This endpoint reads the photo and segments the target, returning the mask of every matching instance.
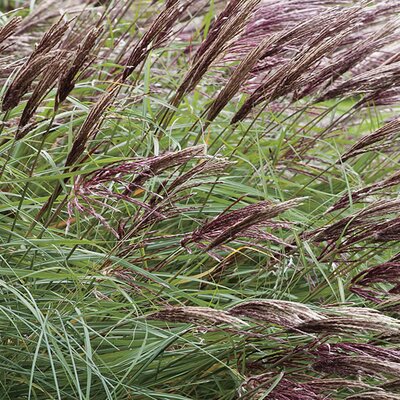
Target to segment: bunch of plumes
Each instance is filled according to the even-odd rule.
[[[4,93],[2,104],[2,111],[11,111],[23,100],[26,94],[31,93],[19,120],[15,135],[16,139],[22,138],[30,130],[24,129],[34,116],[36,111],[51,90],[58,84],[56,107],[65,99],[74,87],[76,76],[89,60],[91,52],[95,46],[99,36],[100,31],[95,28],[89,29],[81,44],[71,48],[62,48],[63,40],[70,26],[70,22],[64,22],[61,17],[43,36],[36,47],[18,71]]]
[[[341,157],[341,161],[346,161],[352,158],[366,153],[372,151],[389,151],[396,149],[396,145],[398,143],[400,124],[400,118],[396,117],[389,121],[376,131],[362,137],[346,152]]]
[[[347,400],[398,400],[399,395],[380,387],[375,387],[361,381],[326,377],[322,379],[318,379],[293,373],[280,374],[272,372],[269,372],[258,375],[251,375],[243,382],[239,389],[238,398],[264,399],[267,394],[269,399],[274,400],[321,400],[336,399],[338,392],[357,393],[344,397]]]
[[[390,348],[369,344],[346,342],[325,344],[316,347],[312,352],[317,358],[313,364],[315,370],[335,375],[348,377],[353,376],[358,376],[363,377],[372,375],[381,379],[388,378],[395,378],[399,376],[400,368],[400,352]]]
[[[189,5],[190,2],[178,0],[171,0],[166,3],[164,10],[158,15],[139,41],[134,45],[127,58],[121,62],[125,65],[125,69],[123,73],[123,81],[135,70],[137,66],[145,60],[152,49],[159,47],[167,40],[173,28],[178,22],[183,13]]]
[[[367,332],[385,335],[398,335],[400,332],[400,324],[398,320],[387,316],[373,309],[358,307],[325,307],[322,312],[323,318],[307,321],[296,326],[296,329],[303,332],[321,334],[337,334],[342,336],[349,335],[350,338],[357,332]]]
[[[165,1],[164,3],[153,1],[148,11],[143,13],[143,18],[136,19],[135,24],[139,34],[132,35],[129,31],[124,31],[119,41],[121,48],[116,58],[116,63],[126,67],[124,72],[125,78],[129,76],[140,63],[149,55],[150,51],[167,44],[170,40],[185,43],[190,43],[197,39],[202,29],[202,20],[204,16],[209,10],[210,4],[208,0],[199,0],[195,2],[184,0]],[[215,11],[219,10],[225,5],[225,1],[218,0],[214,2]],[[189,44],[182,54],[187,54],[192,52],[193,48],[192,44]],[[176,65],[173,63],[169,66],[175,69]],[[165,65],[160,66],[164,69]],[[158,65],[154,65],[155,69]]]
[[[228,311],[235,316],[245,317],[278,325],[279,326],[289,328],[293,328],[305,322],[314,321],[324,318],[324,316],[307,306],[300,303],[280,300],[257,300],[253,301],[247,301],[239,304],[233,307]]]
[[[104,92],[91,107],[87,116],[75,136],[72,147],[67,156],[65,163],[66,170],[72,170],[76,168],[76,164],[85,157],[86,150],[91,151],[88,147],[90,140],[94,139],[99,131],[106,117],[106,113],[113,105],[123,84],[136,68],[140,64],[145,60],[151,49],[158,47],[169,37],[172,28],[177,19],[185,10],[187,3],[179,0],[173,0],[166,3],[164,9],[140,40],[133,46],[122,73],[116,74]],[[59,105],[69,94],[75,85],[75,76],[90,59],[91,47],[95,45],[96,39],[101,40],[101,28],[92,28],[88,32],[84,41],[76,53],[71,56],[71,63],[68,70],[64,71],[60,79],[56,96],[55,112]],[[96,25],[100,26],[106,18],[110,18],[115,24],[129,8],[125,7],[122,1],[117,8],[111,7],[111,15],[103,14]],[[40,220],[49,208],[62,192],[62,185],[58,183],[49,199],[42,207],[35,219]],[[17,136],[22,137],[25,133],[17,132]],[[64,183],[68,182],[69,178],[65,178]],[[113,14],[117,14],[117,18],[113,18]]]
[[[47,95],[55,85],[60,75],[67,68],[69,60],[68,58],[62,55],[62,53],[58,53],[51,59],[50,59],[48,64],[46,63],[45,69],[33,90],[28,100],[20,117],[15,137],[16,139],[20,139],[26,135],[29,131],[30,127],[28,125],[28,129],[24,129],[32,119],[40,105]],[[29,64],[27,68],[29,72]]]
[[[386,301],[386,308],[387,306],[387,300],[396,299],[395,305],[396,304],[400,293],[400,263],[396,262],[387,262],[367,269],[361,272],[351,279],[350,290],[360,296],[376,303],[381,303]]]
[[[300,303],[275,300],[257,300],[243,302],[226,310],[219,310],[205,307],[169,306],[146,316],[147,320],[154,320],[172,323],[186,323],[199,327],[201,331],[218,329],[225,331],[229,325],[243,329],[234,333],[240,335],[250,332],[246,337],[250,338],[254,328],[259,332],[265,330],[263,323],[272,324],[284,329],[289,334],[295,334],[297,338],[303,336],[306,342],[299,346],[290,345],[288,341],[281,341],[281,350],[277,352],[275,348],[272,354],[264,354],[258,362],[248,360],[246,364],[248,371],[258,365],[257,369],[268,369],[268,373],[248,376],[239,389],[239,398],[265,398],[266,393],[270,399],[333,399],[338,392],[350,399],[372,398],[383,399],[396,399],[396,379],[400,372],[400,353],[397,347],[390,346],[381,340],[390,336],[399,337],[400,325],[396,319],[385,316],[377,311],[368,308],[328,306],[312,309]],[[303,369],[306,364],[312,369]],[[353,340],[357,332],[357,343]],[[316,373],[324,375],[316,378]]]
[[[60,19],[60,12],[56,1],[49,0],[40,3],[29,15],[21,20],[17,19],[11,20],[1,32],[7,34],[5,58],[9,66],[2,71],[7,79],[11,73],[16,73],[4,96],[2,107],[3,111],[8,111],[16,107],[26,94],[32,90],[32,94],[27,104],[22,117],[17,125],[16,135],[17,139],[22,138],[36,123],[27,126],[39,106],[53,88],[57,87],[54,106],[55,112],[75,87],[76,82],[81,79],[89,79],[96,69],[88,68],[96,59],[107,55],[108,49],[102,47],[105,31],[103,27],[106,22],[115,25],[123,15],[127,13],[129,7],[121,2],[111,7],[92,0],[83,1],[70,0],[62,4],[64,13]],[[102,120],[102,115],[112,102],[116,93],[116,85],[112,83],[104,95],[100,97],[88,117],[86,123],[79,131],[72,150],[68,157],[67,166],[77,161],[85,148],[87,139],[95,135]],[[38,26],[48,30],[39,39],[35,34],[31,37],[31,32],[35,27],[35,33]],[[27,42],[27,50],[20,46],[26,36],[30,38]],[[48,28],[55,19],[59,20]],[[35,40],[39,41],[33,50]]]
[[[147,57],[151,50],[161,46],[170,37],[172,29],[188,6],[188,2],[177,0],[172,0],[167,2],[164,8],[137,43],[135,43],[128,53],[128,57],[123,61],[124,67],[122,74],[117,74],[104,93],[98,98],[96,102],[91,108],[84,122],[77,133],[72,146],[64,166],[71,167],[80,159],[87,147],[88,142],[96,136],[104,120],[106,111],[112,106],[120,90],[121,86],[126,80]],[[74,82],[71,81],[71,76],[75,74],[82,62],[83,57],[76,56],[70,71],[61,78],[60,82],[59,91],[57,96],[57,100],[65,99],[74,86]],[[86,42],[93,42],[92,36],[88,35]],[[56,197],[60,193],[60,188],[56,188]],[[127,43],[131,44],[130,39]]]
[[[4,25],[0,27],[0,83],[3,73],[6,78],[11,73],[14,67],[12,65],[12,58],[8,55],[5,54],[8,47],[9,47],[17,40],[15,34],[23,19],[19,17],[11,18]]]
[[[24,59],[30,55],[35,44],[41,40],[42,36],[42,32],[47,30],[54,22],[60,18],[59,2],[56,0],[48,0],[37,3],[31,13],[20,20],[17,28],[14,33],[6,43],[1,55],[7,61],[7,65],[0,69],[0,78],[6,80],[15,68],[19,67],[24,63]],[[77,46],[78,42],[82,39],[81,33],[87,29],[90,25],[89,21],[95,23],[95,15],[102,9],[94,6],[90,0],[86,1],[78,0],[68,0],[63,2],[62,10],[66,19],[74,19],[73,27],[65,36],[65,40],[60,47],[72,48]],[[85,21],[85,26],[81,26],[83,21]]]
[[[151,50],[161,46],[170,37],[172,28],[178,21],[187,7],[189,3],[179,0],[167,1],[164,8],[144,34],[141,39],[132,45],[131,40],[127,40],[127,44],[131,45],[133,49],[122,47],[123,51],[129,50],[127,58],[123,60],[124,68],[122,74],[117,74],[103,95],[99,97],[90,110],[84,122],[76,135],[73,146],[67,157],[65,166],[73,166],[80,158],[86,149],[88,141],[96,136],[104,120],[106,111],[111,107],[115,100],[123,83],[147,57]],[[57,101],[62,101],[74,87],[73,77],[88,57],[89,53],[83,50],[89,46],[83,46],[81,53],[84,53],[85,57],[77,53],[70,70],[61,78],[59,89],[57,96]],[[95,35],[89,33],[85,43],[93,43]]]
[[[397,215],[400,210],[400,200],[383,199],[372,203],[368,205],[360,211],[345,217],[330,225],[305,233],[303,237],[318,243],[327,241],[328,245],[322,253],[321,257],[324,257],[328,251],[343,252],[350,251],[352,247],[355,252],[361,250],[353,245],[367,241],[371,243],[385,243],[399,240],[400,230],[400,219]],[[391,218],[394,213],[395,216]]]
[[[260,0],[231,0],[226,6],[224,10],[218,15],[213,23],[210,27],[208,35],[201,44],[192,58],[192,63],[183,80],[171,100],[171,105],[178,107],[184,96],[195,88],[214,62],[224,54],[231,43],[243,30],[252,14],[259,4]],[[166,123],[169,122],[169,118],[165,118]]]
[[[220,261],[220,256],[212,250],[223,248],[229,242],[240,239],[248,239],[251,243],[243,242],[252,246],[256,242],[260,242],[271,241],[281,245],[288,246],[286,242],[274,235],[263,230],[268,227],[273,229],[290,228],[290,224],[283,222],[272,220],[278,215],[300,204],[301,198],[280,203],[275,204],[269,201],[263,201],[231,211],[226,211],[216,217],[209,222],[205,223],[184,238],[180,243],[190,252],[189,244],[193,244],[197,247],[207,252],[216,259]]]
[[[246,24],[252,12],[256,7],[260,0],[230,0],[211,25],[207,36],[202,42],[191,59],[191,65],[184,77],[182,82],[173,96],[170,102],[174,107],[178,106],[185,95],[193,90],[213,63],[225,50],[229,44],[242,30]],[[126,80],[141,63],[145,60],[152,49],[159,47],[172,37],[180,33],[182,39],[187,34],[188,28],[184,29],[181,23],[187,14],[192,18],[206,9],[204,4],[198,3],[193,11],[192,3],[184,0],[175,0],[167,2],[164,8],[145,31],[140,40],[135,43],[127,56],[120,57],[125,68],[122,75],[122,81]],[[173,113],[166,108],[162,121],[167,125]],[[194,35],[197,29],[193,29],[193,20],[189,25]],[[132,45],[132,37],[127,41]],[[188,13],[184,12],[188,9]]]
[[[320,344],[316,342],[306,345],[302,351],[291,350],[291,354],[283,355],[281,361],[285,373],[269,372],[258,375],[251,375],[245,380],[239,389],[239,398],[264,398],[267,393],[269,399],[279,400],[316,399],[335,399],[339,392],[347,399],[398,399],[396,384],[396,379],[399,373],[400,365],[400,352],[396,349],[369,343],[356,343],[352,341],[327,343]],[[297,357],[303,366],[305,361],[316,372],[325,374],[323,378],[315,378],[312,374],[306,373],[300,374],[297,369],[291,371],[289,359],[296,359]]]
[[[7,39],[11,37],[17,30],[21,23],[22,19],[19,17],[14,17],[16,18],[11,18],[4,26],[0,27],[0,48],[3,52],[5,50],[4,49],[7,45]]]
[[[109,165],[84,175],[80,175],[75,179],[72,197],[68,203],[68,222],[72,221],[74,210],[94,217],[118,238],[125,237],[128,229],[130,236],[159,221],[174,217],[187,208],[178,207],[180,203],[192,196],[191,189],[206,183],[209,177],[221,175],[228,163],[223,159],[207,156],[205,152],[205,146],[201,145],[175,152]],[[119,212],[111,203],[123,201],[131,204],[137,208],[133,216],[129,218],[129,222],[118,219],[114,226],[102,215],[106,209]],[[183,173],[182,167],[196,159],[198,163]],[[152,191],[145,185],[149,182],[156,186]],[[142,195],[143,201],[136,199],[136,195]]]
[[[279,400],[290,400],[305,399],[309,400],[336,399],[339,391],[344,399],[365,399],[398,400],[396,389],[393,393],[386,386],[391,384],[389,380],[397,371],[399,367],[398,360],[398,351],[367,344],[358,344],[349,342],[325,344],[315,346],[311,345],[297,355],[315,370],[324,373],[324,378],[315,378],[311,374],[291,372],[280,373],[276,372],[269,372],[258,375],[251,375],[243,383],[239,389],[239,398],[264,398],[268,393],[268,399]],[[360,360],[360,371],[357,370],[357,360]],[[379,366],[383,364],[383,368],[379,372]],[[358,377],[358,380],[351,380],[352,377]],[[375,381],[371,380],[372,375]]]
[[[317,98],[316,102],[321,101],[326,95],[329,99],[329,94],[336,89],[329,89],[335,85],[336,80],[341,83],[349,70],[352,76],[356,74],[355,68],[359,68],[363,72],[374,68],[371,62],[376,56],[374,52],[380,52],[399,38],[399,34],[396,23],[388,23],[376,31],[359,37],[351,43],[346,43],[333,54],[329,58],[322,61],[316,70],[303,75],[298,81],[296,91],[293,95],[293,100],[298,100],[310,95],[322,92],[322,97]],[[362,87],[359,89],[363,95],[365,92]],[[386,62],[386,58],[380,62]],[[352,93],[353,96],[358,93]],[[338,83],[338,87],[342,86]],[[375,67],[378,68],[380,64]]]
[[[9,111],[18,105],[24,95],[27,93],[35,79],[45,71],[49,63],[57,57],[60,57],[60,52],[57,48],[60,43],[62,37],[68,28],[68,23],[64,22],[61,19],[55,24],[45,33],[37,46],[19,70],[12,82],[8,87],[4,95],[2,105],[2,111]]]
[[[249,51],[260,43],[260,41],[276,33],[290,30],[305,22],[306,20],[315,18],[327,10],[327,7],[338,6],[345,6],[350,3],[346,1],[337,2],[316,0],[302,1],[268,0],[264,0],[247,25],[243,33],[230,47],[230,53],[226,56],[226,60],[236,60],[241,58]],[[297,44],[301,43],[301,38],[292,38]]]
[[[347,9],[328,11],[310,21],[304,23],[293,29],[298,37],[301,30],[309,38],[304,45],[285,62],[269,72],[259,85],[253,91],[232,119],[232,123],[238,122],[247,117],[254,107],[264,102],[268,103],[273,102],[283,96],[287,96],[298,92],[304,88],[304,83],[302,77],[315,69],[328,54],[330,54],[339,47],[350,33],[356,29],[362,8],[356,7],[352,7]],[[310,34],[310,29],[315,31],[315,34]]]
[[[250,91],[250,96],[237,114],[232,118],[232,123],[238,122],[247,116],[255,106],[264,102],[272,103],[282,96],[292,102],[311,95],[316,96],[317,101],[327,98],[339,96],[353,81],[358,93],[367,93],[366,88],[354,75],[365,74],[372,78],[380,73],[379,79],[374,79],[369,95],[376,99],[383,94],[388,102],[387,88],[393,94],[398,91],[393,86],[397,81],[393,68],[383,66],[395,62],[396,49],[395,44],[399,37],[398,23],[395,18],[400,5],[395,3],[378,2],[374,5],[352,5],[348,2],[309,1],[297,2],[278,0],[263,3],[254,13],[253,19],[248,23],[242,36],[230,45],[221,65],[241,60],[240,65],[234,68],[232,76],[227,81],[226,86],[214,103],[220,103],[220,109],[216,110],[216,114],[240,91]],[[209,120],[214,119],[216,115],[210,113]],[[339,92],[332,92],[339,88]]]
[[[351,334],[357,331],[362,331],[379,333],[396,334],[400,333],[400,325],[396,319],[388,317],[373,309],[353,307],[328,307],[322,308],[317,311],[300,303],[294,302],[274,300],[260,300],[256,301],[248,301],[235,306],[229,311],[232,315],[242,317],[274,324],[288,329],[302,332],[317,333],[328,333]]]
[[[344,195],[329,208],[326,212],[330,212],[345,208],[352,204],[357,203],[366,198],[375,194],[380,193],[385,190],[384,194],[387,195],[386,189],[391,188],[400,184],[400,172],[397,172],[383,180],[369,185],[362,188],[354,191],[349,194]]]
[[[274,387],[272,391],[267,391],[265,387],[268,383],[267,387],[272,385],[279,376],[269,373],[261,375],[249,377],[240,389],[243,395],[238,397],[248,398],[245,394],[252,393],[252,399],[264,399],[268,392],[268,399],[275,400],[331,400],[335,399],[334,395],[338,390],[368,386],[361,383],[355,385],[353,381],[337,380],[331,380],[327,382],[328,380],[297,381],[290,379],[280,379],[278,384]],[[398,394],[388,392],[382,389],[369,387],[369,391],[360,391],[358,394],[347,396],[345,400],[399,400]]]
[[[400,331],[400,323],[395,319],[387,316],[373,309],[357,307],[320,307],[317,311],[297,302],[277,300],[255,300],[253,301],[245,301],[225,311],[226,315],[246,320],[251,323],[274,325],[292,332],[297,332],[301,334],[308,333],[327,335],[353,336],[355,332],[360,332],[390,335],[398,335]],[[175,315],[172,311],[177,307],[170,306],[152,315],[151,319],[165,319],[164,310],[167,315]],[[186,317],[184,311],[186,307],[178,307],[177,314],[181,316],[179,321],[200,325],[199,321]],[[201,308],[206,313],[207,309]]]

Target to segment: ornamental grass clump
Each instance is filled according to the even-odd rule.
[[[400,272],[399,122],[400,90],[399,1],[382,0],[201,0],[197,1],[107,0],[12,0],[0,4],[0,399],[45,400],[49,399],[310,400],[400,399],[400,349]]]

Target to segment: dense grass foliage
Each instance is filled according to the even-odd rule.
[[[0,188],[0,399],[221,399],[321,400],[326,399],[400,399],[399,301],[400,279],[399,119],[396,108],[400,101],[398,2],[376,0],[369,2],[314,0],[210,0],[188,1],[114,0],[19,1],[0,1],[0,69],[1,91]]]

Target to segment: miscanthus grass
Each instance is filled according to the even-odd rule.
[[[256,399],[289,400],[357,399],[400,400],[400,202],[399,198],[400,6],[398,1],[260,0],[152,0],[38,0],[0,1],[0,399],[182,399]]]

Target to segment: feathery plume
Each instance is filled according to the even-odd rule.
[[[55,85],[57,80],[61,73],[64,69],[68,60],[65,59],[61,53],[53,59],[46,67],[44,71],[43,76],[36,86],[29,99],[21,115],[16,136],[16,139],[20,139],[23,137],[22,130],[28,123],[44,98],[48,93]]]
[[[277,204],[273,204],[267,201],[257,203],[218,216],[211,221],[206,223],[182,240],[181,244],[185,247],[190,243],[194,243],[207,251],[211,250],[239,237],[250,238],[258,240],[276,240],[273,235],[264,232],[258,228],[269,226],[278,226],[271,219],[277,216],[285,211],[298,205],[301,199],[296,199]],[[208,245],[203,245],[203,242],[208,242]]]
[[[341,156],[341,160],[345,161],[358,155],[363,154],[367,152],[376,150],[379,151],[389,146],[392,146],[394,140],[400,132],[400,118],[397,117],[380,128],[374,132],[368,135],[364,136],[345,153]]]
[[[187,306],[185,307],[169,307],[147,316],[146,318],[150,320],[158,320],[172,322],[193,323],[197,325],[211,324],[212,325],[226,324],[241,327],[239,326],[247,325],[247,323],[237,318],[230,315],[226,312],[221,310],[217,310],[207,307],[193,307]]]
[[[2,111],[7,111],[17,106],[21,100],[22,97],[29,89],[34,80],[41,74],[48,65],[48,63],[58,56],[59,52],[54,50],[55,46],[60,43],[61,39],[69,26],[69,22],[63,22],[61,19],[56,23],[45,33],[35,49],[21,68],[11,84],[8,88],[4,95],[2,106]]]
[[[392,89],[400,84],[400,75],[399,70],[400,62],[392,62],[394,63],[384,64],[355,76],[331,89],[327,91],[318,98],[316,102],[324,101],[338,97],[345,97],[365,94],[369,95],[357,104],[359,106],[368,102],[373,103],[375,97],[379,96],[381,92]]]
[[[15,17],[11,19],[4,25],[5,26],[0,27],[0,44],[1,44],[14,34],[23,19],[20,17]]]
[[[7,89],[4,95],[2,105],[2,111],[7,111],[12,109],[18,105],[24,94],[26,94],[33,82],[58,55],[53,53],[50,53],[45,55],[41,55],[36,57],[22,66],[20,70],[9,87]]]
[[[101,29],[95,28],[90,29],[82,43],[75,52],[75,56],[72,61],[71,65],[61,76],[59,81],[57,94],[56,96],[57,104],[59,104],[65,100],[69,94],[75,87],[75,78],[78,73],[88,61],[90,56],[90,53],[93,49],[96,43],[97,38],[101,32]]]
[[[308,307],[300,303],[278,300],[258,300],[254,301],[247,301],[231,308],[229,312],[231,315],[249,318],[264,321],[288,328],[293,328],[300,324],[311,321],[319,320],[324,318],[324,316],[312,310]]]
[[[296,85],[301,76],[317,63],[325,56],[337,48],[343,41],[355,28],[357,19],[360,17],[360,7],[354,7],[350,9],[329,11],[314,21],[314,28],[318,27],[319,32],[306,43],[296,56],[290,59],[283,65],[265,79],[249,97],[232,119],[231,123],[234,124],[244,119],[254,107],[265,101],[272,101],[296,89]]]
[[[147,31],[132,50],[127,60],[125,69],[123,73],[123,80],[127,79],[141,62],[147,57],[152,48],[157,48],[164,43],[173,27],[177,22],[180,16],[190,3],[182,4],[177,0],[167,2],[165,9],[157,17]]]
[[[335,56],[331,62],[327,63],[327,65],[320,68],[301,78],[298,83],[299,93],[295,93],[294,100],[298,100],[315,92],[325,81],[325,86],[332,86],[333,83],[365,59],[375,51],[396,40],[398,35],[393,35],[397,27],[397,24],[390,22],[377,32],[373,32],[364,40],[356,41],[354,45],[349,46]]]
[[[226,105],[237,93],[242,85],[247,79],[249,74],[252,70],[263,54],[277,42],[277,38],[273,36],[274,37],[265,39],[256,47],[246,55],[246,56],[235,69],[225,86],[220,92],[212,103],[206,117],[207,125],[216,118],[216,117]]]
[[[350,290],[360,296],[377,303],[380,303],[385,296],[399,294],[400,292],[400,263],[396,262],[386,262],[363,271],[356,275],[351,281]],[[378,285],[375,289],[373,285],[383,283],[394,285],[388,291],[379,286]]]
[[[68,204],[68,221],[72,220],[74,208],[80,213],[93,216],[118,238],[124,236],[125,229],[113,228],[101,213],[96,211],[95,206],[99,206],[103,209],[117,210],[108,201],[124,201],[138,207],[138,212],[131,218],[134,222],[135,231],[142,229],[158,221],[173,217],[183,211],[175,204],[190,195],[179,195],[183,191],[200,185],[204,182],[197,180],[210,175],[214,176],[223,172],[227,164],[224,160],[210,157],[205,154],[205,146],[200,145],[175,152],[167,153],[159,156],[144,158],[106,166],[85,175],[80,175],[75,179],[73,195]],[[152,192],[144,186],[147,181],[155,177],[160,177],[163,172],[182,165],[194,160],[204,160],[186,172],[175,177],[172,173]],[[145,200],[141,201],[133,197],[136,190],[148,195]],[[142,214],[137,213],[141,210]]]
[[[67,30],[69,26],[69,22],[64,22],[62,16],[56,23],[52,25],[48,31],[46,31],[42,38],[30,56],[27,62],[29,63],[29,61],[46,54],[54,48],[60,43],[62,38]]]
[[[246,0],[230,0],[226,5],[223,11],[221,11],[215,19],[210,27],[208,35],[198,48],[196,52],[193,57],[195,63],[214,43],[218,38],[223,31],[229,19],[238,14],[243,10],[243,6],[246,6]]]
[[[383,378],[387,376],[397,377],[400,371],[399,356],[399,352],[394,350],[387,350],[371,345],[358,345],[354,343],[338,343],[336,344],[325,344],[317,347],[313,352],[318,358],[313,364],[313,369],[320,372],[342,376],[373,376]]]
[[[119,89],[119,84],[116,82],[106,90],[106,91],[99,99],[91,109],[85,120],[81,126],[74,140],[73,145],[67,157],[65,165],[67,166],[71,166],[77,162],[85,150],[87,142],[91,137],[95,136],[99,129],[104,118],[103,114],[112,104]]]
[[[347,207],[350,203],[350,197],[352,203],[356,203],[363,199],[380,191],[400,184],[400,172],[397,172],[384,180],[367,186],[361,189],[354,191],[350,195],[344,195],[332,206],[326,212],[330,212]]]
[[[251,14],[261,0],[231,0],[227,5],[225,9],[217,19],[204,42],[200,47],[195,56],[193,64],[190,68],[176,92],[171,102],[173,106],[177,107],[185,94],[191,92],[200,81],[203,76],[214,61],[226,50],[232,39],[238,35],[243,29]]]
[[[204,157],[207,148],[203,145],[196,146],[190,147],[174,153],[167,153],[161,156],[150,158],[145,161],[145,166],[138,175],[127,187],[124,192],[125,195],[141,187],[147,179],[154,176],[167,169],[181,165],[195,158],[199,158]]]
[[[376,237],[381,232],[383,232],[390,228],[390,226],[396,219],[389,222],[385,221],[380,224],[378,223],[389,215],[400,211],[400,200],[380,200],[369,205],[362,210],[353,215],[349,215],[330,225],[324,228],[321,228],[306,234],[307,237],[312,237],[316,242],[329,241],[335,242],[340,238],[348,238],[353,239],[359,234],[368,234],[358,239],[361,239],[369,236]]]
[[[352,307],[342,307],[339,309],[325,310],[326,318],[311,321],[296,325],[298,330],[310,333],[348,334],[352,334],[359,331],[372,332],[390,335],[391,334],[395,335],[400,333],[400,324],[398,320],[384,315],[373,309]]]

